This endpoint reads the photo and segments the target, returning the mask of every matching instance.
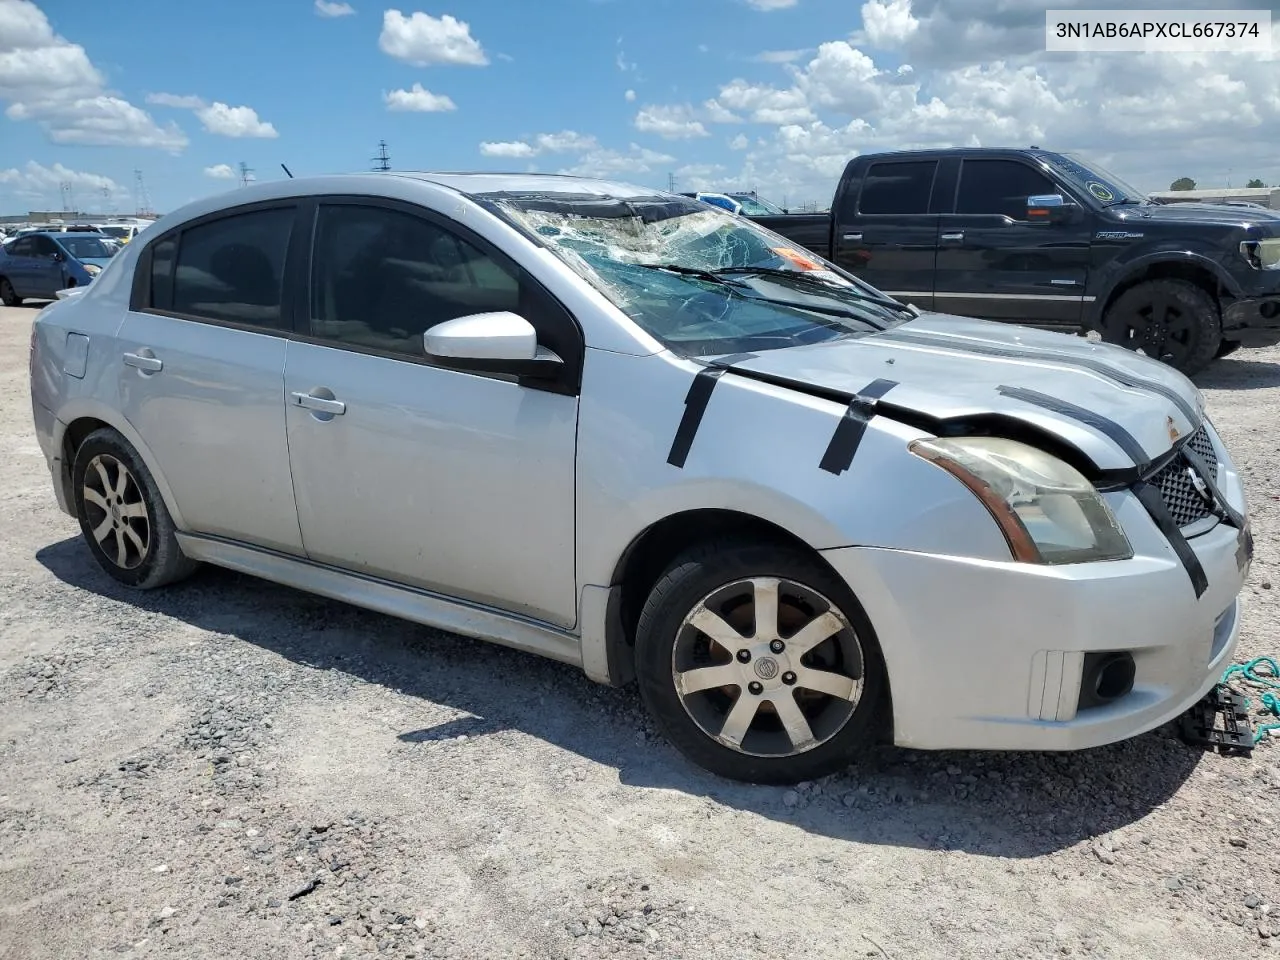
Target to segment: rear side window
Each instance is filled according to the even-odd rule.
[[[863,182],[858,211],[863,214],[926,214],[929,209],[931,191],[937,164],[935,160],[872,163]]]
[[[956,214],[970,214],[1003,215],[1015,220],[1027,220],[1027,201],[1030,196],[1059,192],[1046,175],[1016,160],[986,160],[966,160],[962,166],[956,206]]]
[[[15,257],[27,257],[35,255],[35,250],[33,238],[28,237],[24,237],[16,240],[7,248],[8,254]]]
[[[292,208],[280,208],[233,215],[182,230],[171,275],[157,272],[163,266],[157,262],[161,243],[153,255],[152,296],[172,285],[172,312],[196,318],[274,328],[283,327],[281,303],[285,262],[296,211]],[[152,300],[158,308],[164,301]]]
[[[172,309],[173,295],[173,281],[174,259],[177,247],[177,240],[173,236],[159,241],[151,248],[150,305],[158,309],[168,310]]]

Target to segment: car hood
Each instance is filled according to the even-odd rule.
[[[878,379],[895,382],[877,409],[888,416],[904,411],[939,421],[995,416],[1044,430],[1083,453],[1100,471],[1132,470],[1166,454],[1176,441],[1200,428],[1203,418],[1199,392],[1187,378],[1166,365],[1116,346],[1092,342],[1076,336],[938,314],[926,314],[890,330],[863,337],[763,352],[733,363],[733,369],[823,395],[854,396]]]
[[[1280,226],[1280,210],[1258,207],[1246,207],[1190,202],[1186,203],[1167,203],[1109,208],[1109,212],[1116,214],[1126,222],[1139,223],[1148,220],[1167,222],[1209,223],[1225,225],[1242,226],[1253,224],[1264,224]]]
[[[103,258],[93,257],[84,257],[80,258],[77,258],[78,262],[84,265],[96,265],[100,267],[104,267],[111,262],[112,258],[108,257]]]

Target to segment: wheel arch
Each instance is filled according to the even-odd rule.
[[[98,402],[82,398],[71,402],[59,413],[55,429],[54,444],[59,456],[58,481],[65,502],[73,514],[74,504],[71,475],[76,450],[91,433],[100,428],[109,428],[121,435],[139,455],[153,479],[174,524],[180,530],[187,530],[178,505],[154,455],[128,420],[115,411]]]
[[[1182,252],[1175,254],[1152,254],[1126,264],[1103,298],[1095,302],[1092,326],[1097,326],[1118,298],[1141,283],[1165,279],[1179,279],[1193,284],[1206,292],[1214,301],[1221,313],[1224,305],[1236,297],[1236,286],[1218,263],[1205,256]]]

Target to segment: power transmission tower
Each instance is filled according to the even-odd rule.
[[[243,161],[239,163],[241,185],[246,186],[255,179],[253,176],[254,171]]]
[[[116,205],[114,201],[112,188],[104,186],[100,191],[103,197],[105,204],[108,208],[108,213],[114,215],[116,211]]]
[[[68,213],[72,212],[72,184],[68,181],[62,181],[60,184],[60,189],[62,209],[63,213]]]
[[[677,179],[673,173],[668,173],[668,193],[676,193]]]
[[[385,140],[379,140],[379,155],[371,159],[375,164],[373,169],[377,171],[386,172],[390,170],[390,158],[387,149],[387,144]]]
[[[139,169],[134,169],[136,215],[140,217],[145,216],[150,216],[152,212],[149,198],[143,177],[143,172]]]

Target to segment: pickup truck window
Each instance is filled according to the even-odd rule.
[[[912,312],[811,253],[748,220],[695,201],[675,201],[670,197],[616,199],[595,197],[548,198],[508,194],[494,195],[490,209],[549,249],[642,328],[671,349],[689,357],[775,349],[867,334],[909,320]]]
[[[955,210],[956,214],[1003,215],[1015,220],[1026,220],[1027,197],[1058,192],[1051,180],[1042,173],[1023,163],[1014,160],[994,159],[965,160],[962,166]]]
[[[937,162],[935,160],[872,163],[863,182],[858,211],[862,214],[927,214]]]

